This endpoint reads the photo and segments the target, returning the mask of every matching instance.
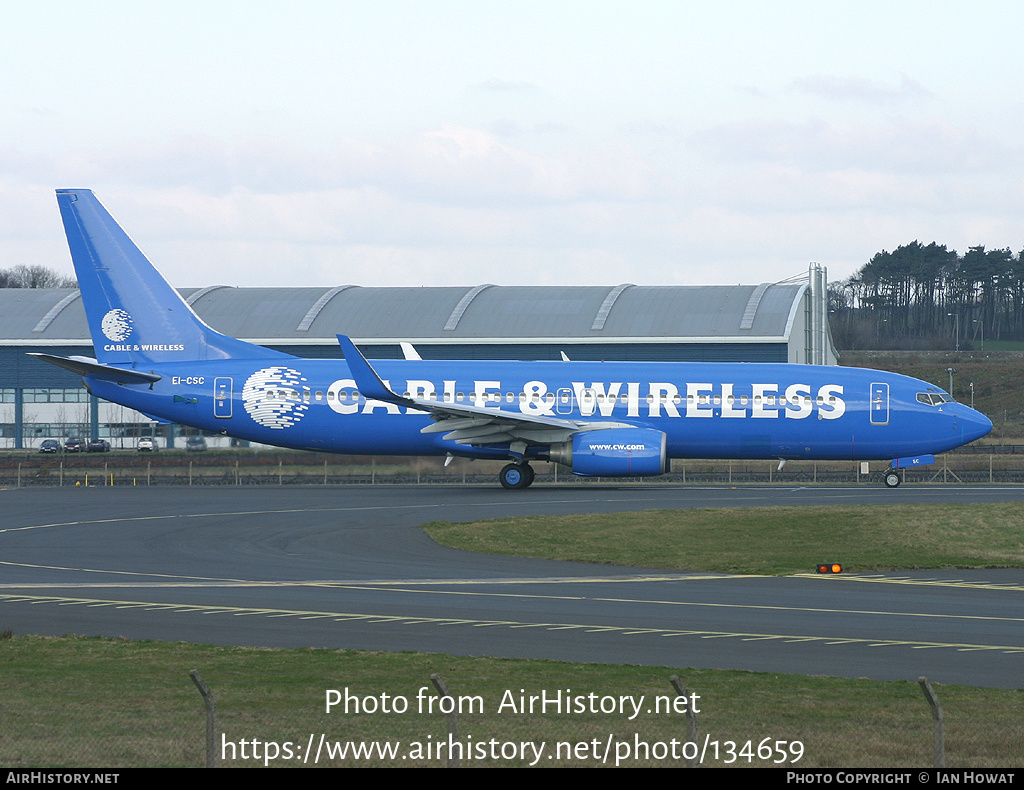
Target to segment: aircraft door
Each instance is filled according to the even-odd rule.
[[[233,379],[230,377],[217,377],[214,381],[214,416],[219,419],[228,419],[232,417],[233,388]]]
[[[574,399],[573,390],[569,388],[562,388],[557,390],[556,397],[556,412],[559,414],[571,414],[573,410],[573,401]]]
[[[870,398],[869,402],[870,414],[870,422],[874,425],[887,425],[889,421],[889,385],[884,383],[872,383],[870,387]]]

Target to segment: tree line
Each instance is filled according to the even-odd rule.
[[[17,265],[10,268],[0,270],[0,288],[78,288],[76,277],[61,274],[41,265],[30,266],[24,265]]]
[[[1024,251],[1015,255],[1009,248],[988,250],[983,246],[970,247],[963,255],[934,242],[926,245],[916,241],[889,251],[880,252],[848,279],[829,284],[829,317],[834,340],[838,349],[876,349],[981,348],[986,340],[1024,340]]]

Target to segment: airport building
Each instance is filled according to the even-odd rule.
[[[471,287],[363,287],[359,286],[246,288],[219,286],[178,289],[183,298],[208,325],[225,334],[304,358],[340,358],[336,333],[348,334],[369,359],[402,358],[401,342],[411,343],[423,359],[474,359],[579,360],[731,362],[787,362],[797,364],[838,364],[828,325],[826,271],[813,263],[807,275],[776,283],[728,286],[646,286],[627,284],[605,287],[475,285]],[[159,426],[135,411],[90,397],[78,376],[26,355],[30,352],[94,357],[79,291],[65,289],[0,289],[0,448],[36,448],[44,438],[105,438],[115,447],[135,447],[139,437],[159,434],[172,447],[191,429]]]

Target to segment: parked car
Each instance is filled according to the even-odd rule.
[[[87,452],[108,452],[110,449],[110,444],[107,440],[101,439],[93,439],[88,442],[87,448]]]
[[[44,439],[41,443],[38,449],[38,453],[59,453],[61,449],[61,446],[59,441],[55,439]]]
[[[65,442],[64,448],[66,453],[73,453],[84,452],[86,448],[86,442],[78,438],[68,438]]]
[[[201,436],[191,436],[186,441],[186,451],[203,451],[207,450],[207,443],[205,437]]]
[[[158,445],[155,439],[151,437],[144,437],[139,439],[137,449],[140,452],[154,452],[158,450]]]

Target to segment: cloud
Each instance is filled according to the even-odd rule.
[[[449,125],[378,145],[354,138],[342,138],[328,151],[314,151],[276,138],[255,138],[227,141],[201,136],[180,137],[163,144],[134,144],[104,149],[78,150],[52,156],[11,153],[0,158],[0,174],[44,182],[90,184],[111,182],[138,187],[193,190],[210,195],[227,194],[238,188],[268,195],[331,190],[376,189],[396,197],[441,205],[530,204],[584,200],[646,200],[663,193],[666,186],[643,156],[626,144],[615,142],[589,148],[566,146],[554,152],[535,153],[484,130],[456,125]]]
[[[887,86],[864,78],[846,77],[819,74],[794,80],[790,85],[791,89],[808,94],[835,101],[857,101],[875,105],[895,105],[919,99],[934,98],[934,94],[919,82],[902,74],[899,86]]]
[[[689,138],[699,149],[721,160],[771,162],[796,166],[814,171],[825,171],[852,168],[909,173],[957,174],[1000,169],[1019,159],[1019,150],[1009,147],[970,128],[963,128],[938,120],[913,121],[898,118],[879,125],[835,124],[818,119],[802,123],[779,121],[753,121],[724,124],[697,132]]]
[[[502,80],[497,78],[492,78],[473,86],[474,89],[484,91],[505,93],[514,92],[534,91],[539,89],[536,85],[527,82]]]

